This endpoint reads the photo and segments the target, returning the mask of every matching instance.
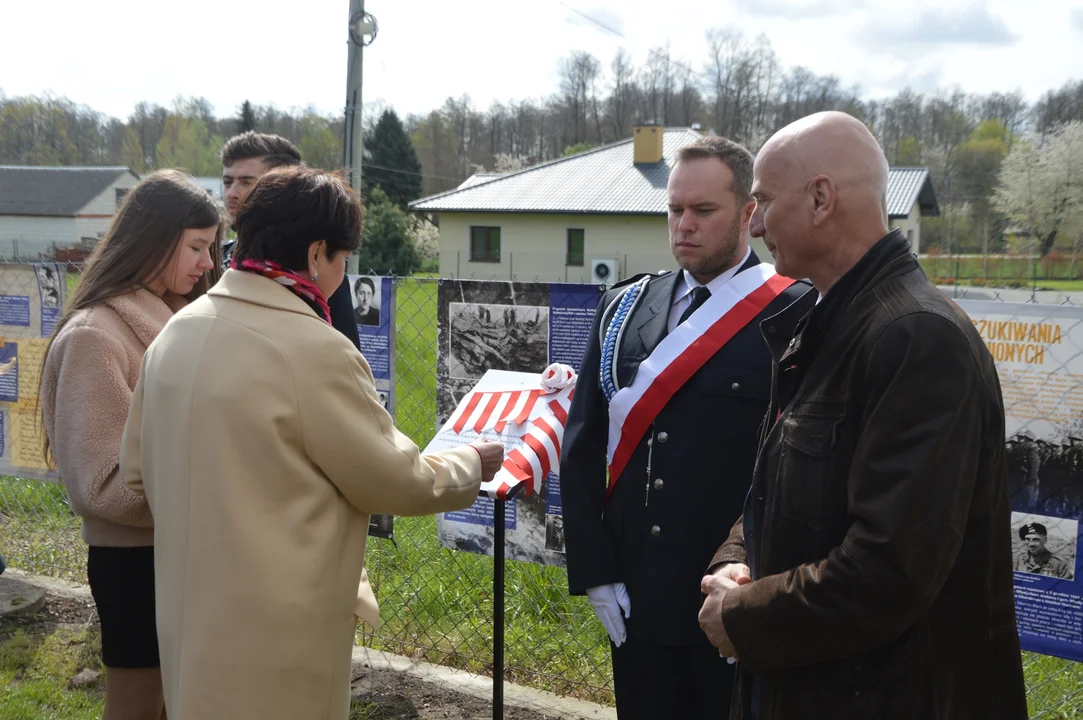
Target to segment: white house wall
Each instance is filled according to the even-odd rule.
[[[86,239],[97,239],[104,235],[112,221],[118,206],[117,195],[117,190],[129,190],[139,182],[134,174],[125,173],[112,183],[109,187],[80,209],[75,218],[75,238],[72,245]]]
[[[44,254],[51,254],[54,247],[65,247],[77,241],[75,218],[68,217],[6,216],[0,216],[0,256],[7,258],[37,259]]]
[[[75,218],[75,238],[72,244],[77,243],[85,239],[97,239],[104,235],[112,221],[113,216],[86,216],[80,215]]]
[[[118,189],[129,190],[137,184],[138,180],[132,173],[123,173],[105,190],[80,209],[77,214],[81,216],[101,216],[112,217],[115,213],[117,208],[116,193]]]
[[[912,252],[916,254],[919,253],[920,243],[920,223],[921,219],[920,210],[920,206],[916,201],[913,205],[909,214],[906,218],[891,219],[889,224],[892,229],[899,228],[903,233],[910,240]]]
[[[446,213],[440,213],[440,273],[442,277],[509,280],[513,275],[519,280],[589,282],[593,258],[616,260],[620,279],[642,272],[654,272],[676,268],[668,243],[668,229],[666,216],[573,215],[510,213]],[[500,262],[470,262],[470,235],[472,226],[501,227],[501,247]],[[570,228],[584,228],[584,262],[582,266],[566,266],[567,232]],[[770,262],[771,258],[760,240],[752,240],[753,248],[762,260]]]

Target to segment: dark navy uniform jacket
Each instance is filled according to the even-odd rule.
[[[758,323],[805,296],[810,286],[802,281],[787,289],[725,345],[669,400],[633,453],[612,494],[606,503],[608,405],[599,383],[600,339],[614,312],[613,301],[634,278],[609,290],[600,302],[580,371],[563,439],[560,479],[570,594],[581,595],[590,587],[625,582],[631,598],[631,616],[627,624],[629,637],[669,645],[708,644],[697,620],[702,601],[699,583],[714,554],[739,516],[752,479],[759,429],[767,409],[771,385],[771,357]],[[680,272],[668,272],[652,278],[627,325],[616,361],[620,388],[629,385],[639,365],[666,335],[673,294],[681,277]],[[753,252],[740,271],[760,264]],[[815,292],[802,302],[814,303]]]

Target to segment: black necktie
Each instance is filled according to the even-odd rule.
[[[704,286],[698,286],[691,291],[692,298],[691,302],[686,310],[682,314],[677,325],[683,324],[698,308],[704,304],[711,294],[708,288]]]

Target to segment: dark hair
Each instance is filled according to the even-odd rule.
[[[185,174],[175,170],[160,170],[148,175],[127,192],[106,233],[88,258],[73,296],[56,325],[45,351],[46,357],[57,335],[75,312],[146,286],[166,269],[175,253],[185,230],[217,227],[215,241],[211,249],[212,267],[186,297],[190,301],[202,295],[218,280],[220,273],[220,247],[223,225],[219,210],[206,190],[198,186]],[[51,454],[47,435],[43,432],[45,459],[49,463]]]
[[[715,157],[731,170],[733,176],[732,189],[741,204],[751,200],[751,189],[753,181],[753,172],[754,158],[746,148],[726,138],[718,136],[706,136],[695,142],[678,149],[677,161]]]
[[[302,164],[302,156],[297,147],[287,139],[277,135],[257,133],[252,130],[230,138],[225,144],[221,152],[222,165],[230,168],[235,161],[253,158],[261,159],[269,169],[282,166],[293,166]]]
[[[362,276],[358,278],[354,285],[353,289],[355,294],[356,294],[362,284],[367,284],[375,295],[375,284],[370,278]]]
[[[299,166],[275,169],[260,178],[239,209],[236,220],[237,239],[234,257],[238,263],[246,259],[273,261],[292,271],[304,271],[307,267],[307,253],[311,243],[321,240],[326,242],[326,256],[341,251],[354,251],[360,244],[363,214],[358,194],[336,173]]]

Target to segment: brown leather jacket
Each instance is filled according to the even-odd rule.
[[[733,718],[764,720],[870,719],[979,720],[1027,718],[1027,709],[1013,599],[1012,555],[1002,397],[993,361],[970,319],[929,282],[898,231],[881,239],[808,315],[786,311],[761,323],[775,360],[773,397],[744,514],[711,563],[740,562],[750,565],[754,581],[726,594],[722,619],[739,655],[739,678]]]

